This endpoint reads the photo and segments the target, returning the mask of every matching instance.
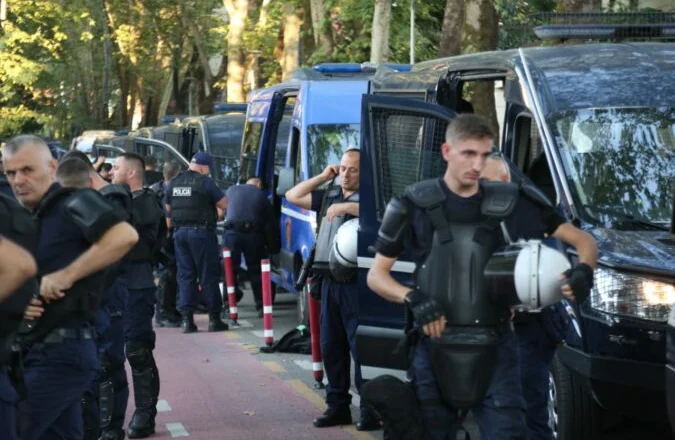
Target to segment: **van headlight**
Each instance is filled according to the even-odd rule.
[[[595,281],[590,298],[590,304],[593,309],[612,314],[658,322],[667,322],[672,306],[675,302],[675,285],[642,277],[637,275],[624,273],[604,268],[598,268],[595,273]]]

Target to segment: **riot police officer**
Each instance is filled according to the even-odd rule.
[[[182,173],[170,183],[165,196],[166,209],[170,216],[169,224],[174,228],[174,242],[177,266],[179,294],[179,306],[182,316],[182,333],[190,333],[198,331],[192,316],[197,306],[197,277],[209,308],[209,331],[223,331],[228,329],[228,325],[221,320],[222,300],[219,285],[221,271],[217,238],[215,229],[218,216],[218,209],[224,210],[226,206],[226,197],[209,176],[209,168],[212,163],[212,157],[207,153],[198,151],[192,159],[188,170]]]
[[[163,257],[159,271],[159,280],[157,288],[157,305],[155,315],[156,324],[161,327],[179,327],[181,320],[176,307],[177,291],[177,285],[176,274],[177,270],[172,231],[169,231],[168,239],[165,244],[163,251]],[[180,167],[178,163],[174,162],[166,162],[163,168],[163,181],[159,181],[149,187],[158,195],[161,201],[165,199],[166,190],[169,184],[180,172]]]
[[[315,427],[326,427],[353,423],[349,407],[351,400],[350,389],[350,351],[355,360],[355,384],[358,391],[363,383],[356,353],[355,337],[359,312],[359,294],[355,277],[346,282],[334,280],[328,272],[322,277],[321,290],[321,349],[328,382],[326,389],[326,401],[328,408],[324,414],[313,421]],[[338,219],[347,220],[359,217],[359,203],[358,199],[360,158],[358,149],[349,149],[342,156],[340,165],[330,165],[319,175],[298,184],[286,193],[288,201],[306,209],[311,209],[330,222]],[[358,430],[372,430],[379,428],[379,423],[369,411],[361,407],[361,419],[357,424]],[[340,189],[328,192],[316,189],[321,185],[331,181],[340,176]]]
[[[227,214],[224,227],[223,243],[231,250],[233,268],[235,276],[235,287],[240,273],[241,255],[244,254],[248,275],[250,280],[255,302],[256,309],[262,318],[262,311],[261,259],[265,257],[267,250],[271,253],[278,253],[279,242],[276,238],[279,233],[278,221],[270,203],[261,189],[262,183],[259,178],[251,178],[245,184],[230,187],[227,191]]]
[[[414,345],[410,373],[430,440],[454,438],[461,422],[457,410],[472,410],[477,418],[482,439],[527,439],[524,401],[520,384],[516,339],[511,326],[509,306],[493,300],[487,293],[484,270],[490,257],[504,242],[500,222],[505,219],[518,223],[532,221],[531,212],[523,210],[521,200],[528,198],[537,206],[544,233],[552,235],[576,247],[580,262],[562,276],[567,280],[561,291],[568,298],[584,301],[590,290],[597,253],[595,242],[590,235],[566,223],[537,195],[509,184],[479,185],[479,177],[492,148],[494,135],[486,118],[464,113],[450,122],[441,151],[447,167],[443,178],[423,181],[406,188],[405,195],[390,202],[384,215],[376,244],[377,254],[367,279],[370,288],[385,299],[404,304],[412,314],[420,336]],[[416,287],[412,289],[399,283],[390,275],[391,267],[405,248],[410,249],[416,265]]]
[[[127,435],[131,438],[144,438],[154,433],[155,429],[156,404],[158,399],[160,382],[158,369],[152,353],[154,349],[156,336],[152,324],[156,298],[153,271],[153,266],[156,262],[156,256],[166,236],[166,225],[160,200],[153,191],[143,186],[145,165],[142,157],[134,153],[124,153],[117,158],[113,168],[113,184],[128,185],[133,195],[133,223],[140,236],[140,240],[127,257],[127,298],[124,316],[124,330],[126,354],[132,373],[135,403],[136,408],[128,427]]]
[[[33,277],[37,271],[36,263],[32,255],[35,250],[36,232],[29,213],[13,199],[0,195],[0,439],[15,440],[17,433],[16,412],[19,396],[16,383],[21,374],[22,368],[20,358],[12,346],[22,320],[23,313],[33,294],[37,293],[38,284]]]
[[[123,426],[129,394],[125,365],[123,314],[128,293],[127,292],[124,262],[120,262],[115,270],[109,270],[108,281],[102,302],[95,319],[96,341],[99,352],[100,366],[97,377],[82,398],[84,422],[84,440],[94,440],[100,437],[104,440],[119,440],[124,438]],[[99,191],[114,208],[120,217],[129,222],[133,218],[131,193],[127,186],[111,184],[97,173],[86,155],[78,150],[70,150],[62,159],[57,170],[57,178],[63,187],[90,188]]]
[[[97,192],[87,189],[63,189],[55,180],[56,163],[44,141],[34,136],[19,136],[9,141],[5,147],[3,161],[12,190],[23,205],[33,211],[39,227],[36,257],[40,277],[39,298],[33,299],[24,316],[35,321],[31,329],[20,338],[29,348],[24,362],[27,397],[21,408],[22,440],[35,440],[50,437],[82,438],[83,432],[80,399],[95,377],[98,364],[92,326],[102,293],[104,269],[119,260],[133,247],[138,237],[132,226],[120,220],[115,211]]]

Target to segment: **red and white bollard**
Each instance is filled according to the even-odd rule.
[[[229,248],[225,247],[223,249],[223,261],[225,277],[225,281],[227,294],[227,299],[229,310],[230,320],[237,326],[238,315],[237,302],[234,284],[234,277],[231,260],[231,252]]]
[[[267,346],[271,346],[274,340],[273,325],[273,317],[271,277],[270,274],[271,267],[269,259],[262,259],[261,264],[262,292],[263,308],[263,317],[264,339]]]
[[[324,375],[322,357],[320,345],[320,303],[313,297],[311,290],[311,278],[307,278],[307,300],[309,307],[309,317],[311,344],[312,365],[313,375],[316,382],[315,385],[316,388],[324,388],[323,381]]]

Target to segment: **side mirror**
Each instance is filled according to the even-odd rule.
[[[279,172],[278,183],[276,189],[276,194],[281,197],[285,196],[285,193],[292,188],[295,184],[295,170],[292,168],[282,168]]]

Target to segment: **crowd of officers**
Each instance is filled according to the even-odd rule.
[[[201,293],[209,313],[208,331],[223,331],[229,328],[221,319],[222,303],[219,286],[222,270],[215,224],[227,208],[227,198],[208,175],[212,157],[198,152],[183,173],[177,163],[164,163],[162,173],[156,171],[156,160],[131,153],[121,154],[109,169],[101,159],[93,165],[86,154],[72,149],[57,163],[41,138],[24,134],[5,143],[2,160],[4,174],[0,175],[0,240],[2,258],[0,274],[0,436],[3,440],[74,439],[102,439],[145,438],[154,433],[160,384],[159,370],[153,355],[156,339],[152,319],[161,327],[182,327],[184,334],[197,331],[193,318]],[[225,240],[265,253],[263,227],[241,209],[232,211],[247,223],[243,238],[226,232]],[[269,205],[255,180],[230,191],[235,201],[239,191],[261,193],[249,203],[254,214]],[[125,432],[124,421],[130,391],[124,361],[130,364],[135,410]],[[240,230],[240,219],[226,222],[230,230]],[[260,288],[256,288],[256,303],[260,302]]]
[[[0,438],[31,440],[50,438],[121,439],[128,394],[125,358],[131,367],[136,410],[125,433],[131,438],[143,438],[153,434],[160,375],[152,354],[155,344],[152,315],[160,326],[181,327],[184,334],[197,331],[193,316],[199,305],[199,290],[209,312],[208,331],[227,331],[219,285],[222,273],[215,223],[226,214],[224,242],[232,251],[234,269],[239,273],[240,257],[244,253],[257,309],[262,312],[260,261],[266,254],[279,252],[278,224],[257,178],[222,192],[208,176],[212,157],[200,151],[182,174],[177,164],[164,164],[163,177],[148,188],[146,170],[156,165],[131,152],[119,156],[112,168],[109,182],[100,175],[85,155],[72,150],[57,165],[41,138],[21,135],[6,144],[2,159],[12,193],[19,203],[0,195],[0,268]],[[565,329],[555,328],[552,313],[514,314],[507,308],[488,310],[496,318],[489,329],[495,354],[484,377],[472,378],[483,387],[459,408],[447,386],[462,388],[468,384],[446,380],[455,373],[439,375],[438,342],[453,336],[460,345],[473,337],[461,332],[474,325],[461,320],[477,311],[457,293],[448,301],[445,284],[432,281],[454,279],[469,290],[474,281],[462,260],[490,254],[501,244],[503,229],[488,227],[480,206],[485,196],[481,180],[509,181],[509,166],[491,157],[495,137],[486,119],[467,113],[450,122],[441,151],[447,166],[444,177],[414,185],[388,206],[375,247],[377,254],[368,276],[368,287],[387,300],[405,304],[412,321],[408,349],[414,403],[407,406],[403,399],[392,399],[389,386],[362,398],[358,430],[377,430],[383,421],[388,438],[454,439],[461,426],[460,408],[474,411],[483,439],[553,439],[547,413],[548,369],[552,354]],[[336,280],[326,275],[314,293],[321,298],[321,346],[328,383],[326,394],[327,411],[312,423],[319,428],[353,423],[350,410],[350,357],[355,361],[355,385],[361,394],[363,384],[355,343],[360,298],[356,278]],[[554,237],[577,249],[578,263],[562,275],[562,294],[570,301],[584,301],[592,285],[598,250],[591,236],[564,221],[545,200],[520,197],[513,213],[502,223],[513,239]],[[321,174],[296,185],[285,195],[291,203],[315,211],[327,220],[359,217],[359,151],[353,148],[345,152],[339,165],[328,166]],[[401,284],[389,274],[403,250],[409,249],[417,266],[415,289]],[[452,240],[452,231],[468,227],[483,239],[457,251],[460,240]],[[159,267],[159,289],[154,285],[153,270]],[[336,188],[319,189],[338,178]],[[435,212],[421,201],[433,199]]]

